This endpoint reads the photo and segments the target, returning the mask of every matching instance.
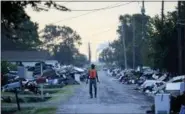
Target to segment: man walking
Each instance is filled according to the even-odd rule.
[[[97,71],[96,71],[94,63],[93,65],[92,63],[91,68],[88,73],[87,83],[86,81],[87,84],[89,79],[89,90],[90,98],[93,98],[93,94],[92,89],[94,86],[94,95],[96,99],[97,95],[97,82],[99,82],[98,75]]]

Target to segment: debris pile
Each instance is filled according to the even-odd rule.
[[[76,67],[71,65],[66,66],[66,65],[60,67],[56,69],[54,66],[45,64],[46,63],[36,63],[34,67],[27,67],[21,66],[24,67],[24,71],[20,72],[24,75],[23,76],[19,76],[19,70],[17,71],[9,71],[9,73],[5,74],[3,79],[5,79],[7,80],[5,84],[1,86],[1,91],[4,92],[8,92],[13,93],[15,92],[15,88],[19,93],[27,93],[30,95],[41,95],[41,85],[42,85],[46,88],[61,88],[66,85],[76,85],[80,84],[77,80],[77,75],[80,75],[79,80],[83,80],[82,81],[86,78],[86,70],[81,68]],[[9,98],[15,97],[6,96],[8,97],[1,97],[1,100],[4,102],[9,102],[13,101]],[[30,75],[28,76],[25,75]]]
[[[119,82],[123,84],[133,84],[136,86],[135,89],[145,94],[154,98],[155,99],[155,103],[152,108],[152,111],[147,111],[155,113],[153,112],[159,113],[157,112],[163,111],[173,113],[177,113],[181,112],[183,113],[185,105],[185,75],[179,76],[175,76],[170,74],[166,72],[159,72],[158,70],[154,70],[148,67],[144,67],[136,70],[132,69],[120,70],[122,69],[116,68],[108,69],[107,71],[107,75],[115,78],[118,79]]]

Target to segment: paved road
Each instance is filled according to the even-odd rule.
[[[143,94],[133,90],[133,87],[129,85],[125,85],[121,84],[117,81],[111,77],[106,76],[106,72],[102,71],[99,72],[99,77],[101,82],[98,85],[98,93],[97,98],[90,99],[89,96],[88,89],[88,85],[84,84],[81,84],[81,87],[77,90],[75,95],[68,101],[62,105],[60,105],[57,111],[57,114],[68,113],[78,114],[87,113],[85,114],[92,113],[120,113],[125,114],[134,113],[138,114],[139,113],[143,113],[143,114],[149,109],[151,105],[151,101],[145,96]]]

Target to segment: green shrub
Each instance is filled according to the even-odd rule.
[[[1,84],[2,82],[2,86],[8,83],[8,77],[3,75],[6,74],[10,71],[8,70],[17,70],[17,66],[10,63],[6,61],[1,61],[1,75],[3,76],[2,79]]]

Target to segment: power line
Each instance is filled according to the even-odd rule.
[[[93,13],[99,11],[101,10],[99,9],[104,10],[108,9],[117,8],[114,6],[106,6],[108,7],[100,8],[98,9],[100,10],[96,9],[95,9],[91,12],[86,13],[76,16],[68,18],[55,22],[56,23],[63,22],[61,21],[69,20],[80,17],[86,15],[91,14],[89,13]],[[126,5],[131,3],[130,1],[129,3],[123,4],[121,4],[116,7],[119,7],[121,5],[121,6]],[[72,11],[73,11],[73,10],[72,9]],[[52,24],[53,24],[53,23],[52,22]]]
[[[85,13],[77,16],[71,17],[61,20],[51,23],[49,24],[55,24],[63,21],[70,20],[83,16],[96,12],[104,10],[109,9],[110,9],[122,6],[127,5],[133,2],[128,2],[130,3],[120,4],[116,6],[113,6],[113,5],[102,8],[99,8],[99,10],[94,10],[90,12]],[[39,33],[43,32],[44,29],[42,29]],[[115,3],[114,5],[116,5]],[[100,10],[100,9],[101,9],[102,10]]]
[[[70,1],[69,2],[65,2],[61,5],[65,5],[71,3]]]
[[[96,12],[100,10],[96,10],[96,11],[89,12],[76,16],[71,17],[61,20],[51,23],[49,24],[54,24],[64,21],[68,20],[72,20],[72,19],[76,18],[90,14]],[[43,28],[39,33],[39,34],[45,30]],[[106,6],[109,7],[114,6],[112,5],[110,6]],[[118,4],[113,4],[116,5]]]
[[[71,17],[61,20],[60,20],[56,22],[50,24],[55,24],[60,22],[68,20],[72,20],[72,19],[76,18],[87,15],[91,13],[94,13],[92,12],[87,12],[89,13],[85,13],[77,16]]]
[[[107,6],[102,8],[92,9],[73,9],[69,11],[89,11],[102,10],[112,7],[113,5],[110,5],[112,6]],[[56,11],[56,8],[52,7],[51,6],[50,9],[55,9]],[[120,5],[120,3],[116,4],[113,4],[116,5]],[[43,6],[42,7],[46,8],[48,7]],[[64,5],[63,3],[62,5]],[[48,8],[48,9],[49,9],[49,8]]]
[[[105,30],[101,32],[94,34],[92,34],[91,38],[93,36],[97,36],[107,32],[111,30],[113,30],[113,28],[109,28],[108,30]]]
[[[132,2],[128,2],[130,3],[121,4],[114,6],[110,6],[96,9],[80,9],[82,10],[78,9],[74,9],[70,11],[96,11],[110,9],[120,7],[124,5],[130,4]]]
[[[117,6],[110,6],[109,6],[101,8],[93,9],[71,9],[68,11],[95,11],[99,10],[97,11],[102,10],[110,9],[123,6],[124,5],[130,4],[132,2],[130,2],[125,4],[120,4],[119,2],[118,6],[117,4],[113,4]],[[52,7],[48,8],[49,9],[55,9],[56,11],[56,8]],[[42,6],[40,6],[46,8],[48,7]],[[64,4],[63,3],[63,5],[64,5]]]
[[[90,3],[94,2],[98,3],[96,2],[100,3],[101,1],[101,3],[110,2],[130,2],[130,0],[87,0],[89,1],[85,0],[63,0],[59,1],[57,0],[57,2],[75,2],[73,3],[78,2],[82,2],[80,3],[86,2],[90,2]],[[149,2],[161,2],[161,0],[156,0],[154,1],[146,1]],[[175,2],[173,1],[166,1],[169,2]],[[136,1],[135,0],[135,2],[136,2]]]

